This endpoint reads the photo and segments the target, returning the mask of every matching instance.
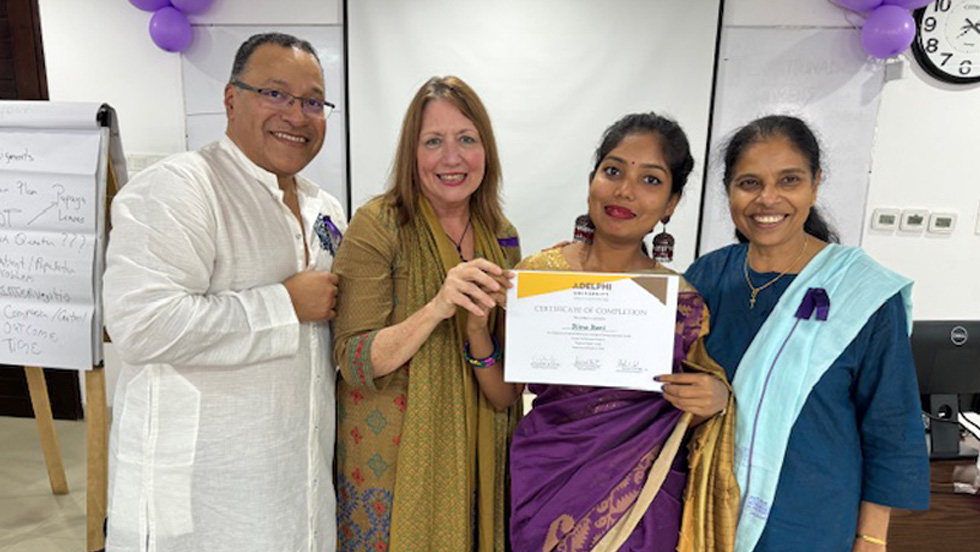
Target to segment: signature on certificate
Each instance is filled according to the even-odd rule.
[[[637,360],[617,359],[617,371],[627,373],[638,373],[642,371],[639,361]]]
[[[583,371],[587,371],[591,372],[599,370],[601,367],[601,363],[598,359],[592,358],[585,359],[576,357],[573,366],[578,370]]]
[[[530,364],[534,369],[549,370],[556,370],[561,366],[557,358],[553,356],[539,355],[533,356]]]

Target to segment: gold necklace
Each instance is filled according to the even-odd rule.
[[[753,285],[749,275],[748,264],[748,248],[743,266],[743,270],[746,282],[751,291],[750,304],[750,310],[754,308],[758,293],[772,285],[785,275],[796,266],[803,257],[806,251],[808,243],[808,238],[805,234],[804,239],[804,245],[799,255],[793,263],[785,270],[772,279],[761,286],[757,287]]]

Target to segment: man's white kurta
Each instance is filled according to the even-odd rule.
[[[331,481],[335,431],[334,372],[330,359],[331,341],[328,324],[299,323],[283,281],[300,270],[329,271],[334,257],[314,222],[324,214],[342,230],[346,222],[338,202],[309,181],[296,177],[303,228],[285,204],[275,176],[254,164],[227,137],[198,151],[177,155],[141,172],[114,198],[104,286],[106,326],[123,363],[115,395],[110,443],[110,473],[107,550],[112,552],[327,551],[335,549],[335,500]],[[307,265],[304,254],[304,232],[311,256]]]

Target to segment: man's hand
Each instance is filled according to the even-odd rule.
[[[338,276],[332,273],[320,272],[299,272],[290,277],[283,282],[290,296],[296,314],[300,322],[318,322],[331,320],[336,317],[336,305]]]

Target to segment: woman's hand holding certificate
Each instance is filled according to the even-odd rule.
[[[515,286],[508,290],[505,377],[506,381],[618,387],[659,391],[662,384],[654,380],[654,376],[671,372],[674,350],[677,300],[679,281],[676,275],[516,271]]]

